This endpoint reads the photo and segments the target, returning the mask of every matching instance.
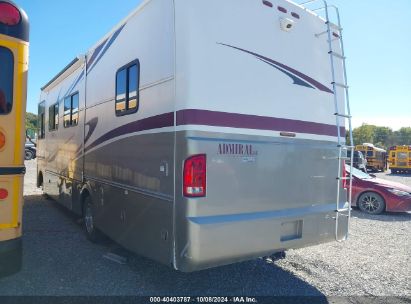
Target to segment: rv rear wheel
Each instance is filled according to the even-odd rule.
[[[86,235],[89,240],[93,242],[98,242],[101,238],[101,234],[98,230],[95,225],[95,217],[94,213],[92,200],[90,196],[88,195],[87,195],[84,200],[83,207],[83,216],[84,224]]]

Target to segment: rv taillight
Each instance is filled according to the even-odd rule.
[[[0,200],[5,200],[8,196],[8,191],[6,189],[0,188]]]
[[[184,164],[183,175],[183,192],[184,196],[189,197],[204,197],[206,194],[206,155],[202,154],[193,156],[185,160]]]
[[[21,19],[21,16],[19,11],[16,7],[9,3],[1,2],[0,3],[0,22],[9,26],[13,26],[19,24]]]

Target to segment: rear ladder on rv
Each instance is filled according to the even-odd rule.
[[[354,147],[352,129],[350,102],[348,89],[349,89],[347,77],[346,64],[346,57],[345,57],[341,23],[339,11],[337,7],[333,5],[329,5],[325,0],[311,0],[299,4],[302,6],[320,1],[324,4],[321,8],[313,9],[310,11],[325,11],[325,24],[326,28],[324,32],[315,35],[318,37],[327,33],[328,39],[328,52],[330,59],[333,91],[335,110],[336,123],[338,138],[337,146],[339,151],[337,159],[338,163],[338,174],[336,178],[337,182],[337,192],[335,214],[333,218],[335,221],[335,239],[338,241],[344,241],[348,235],[344,235],[343,237],[339,237],[339,226],[341,219],[345,218],[349,223],[351,215],[352,187],[352,171],[354,151]],[[348,195],[348,200],[343,207],[340,206],[341,190],[341,182],[349,182]],[[346,144],[345,136],[342,136],[340,127],[342,118],[348,121],[350,145]],[[337,82],[335,67],[338,62],[342,62],[343,72],[343,82]],[[338,102],[339,97],[338,92],[339,87],[344,90],[344,107],[347,109],[340,109]],[[341,48],[341,54],[333,50],[333,42],[338,38]],[[330,9],[334,9],[337,17],[337,23],[330,22]],[[343,174],[345,169],[345,161],[349,161],[350,167],[350,173],[348,177]],[[350,149],[350,158],[345,157]],[[333,34],[336,30],[336,35]]]

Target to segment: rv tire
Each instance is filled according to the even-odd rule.
[[[96,243],[100,241],[101,239],[101,234],[98,230],[95,225],[95,214],[92,201],[90,195],[86,195],[83,202],[83,219],[85,231],[87,238],[92,242]]]

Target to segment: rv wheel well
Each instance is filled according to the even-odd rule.
[[[43,186],[43,173],[40,171],[38,174],[37,182],[37,186],[38,188],[42,186]]]
[[[87,197],[91,195],[90,194],[88,190],[86,189],[84,189],[81,193],[81,211],[83,214],[84,204],[84,203]]]

